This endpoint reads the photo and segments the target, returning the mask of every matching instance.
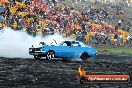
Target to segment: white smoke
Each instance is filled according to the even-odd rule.
[[[40,42],[45,42],[47,44],[51,44],[49,43],[54,42],[54,40],[59,43],[60,42],[64,41],[65,40],[61,35],[57,34],[51,35],[44,37],[44,38],[40,36],[34,37],[33,37],[29,35],[25,32],[17,31],[15,31],[9,28],[4,28],[4,30],[1,30],[0,33],[0,57],[15,58],[31,58],[34,56],[29,55],[29,49],[32,45],[37,44]]]

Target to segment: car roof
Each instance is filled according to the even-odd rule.
[[[72,42],[70,43],[75,42],[79,42],[77,41],[70,40],[68,41],[63,41],[66,42]]]
[[[74,42],[71,40],[65,40],[67,41],[63,41],[66,42]]]

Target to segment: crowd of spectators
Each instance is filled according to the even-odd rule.
[[[0,28],[2,28],[4,26],[10,27],[15,30],[18,30],[25,31],[29,34],[35,36],[39,33],[43,33],[41,34],[44,35],[47,33],[54,33],[58,32],[62,34],[63,34],[64,37],[70,37],[74,40],[76,40],[87,43],[92,44],[108,44],[106,43],[113,44],[124,44],[123,41],[123,36],[121,31],[117,31],[122,27],[123,23],[123,19],[119,20],[118,25],[117,25],[114,27],[110,25],[108,25],[116,19],[116,16],[110,14],[107,9],[110,9],[108,8],[95,8],[94,6],[90,6],[83,11],[81,12],[75,11],[74,8],[65,6],[61,4],[56,0],[9,0],[0,0],[1,1],[0,6]],[[130,40],[132,41],[132,36],[129,34],[125,34],[127,42]],[[112,36],[108,36],[110,35],[114,35],[114,39],[112,42]],[[119,43],[115,42],[117,41],[121,42]]]

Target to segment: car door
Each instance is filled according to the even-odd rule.
[[[65,47],[65,49],[64,56],[73,58],[76,57],[80,57],[80,55],[82,51],[81,46],[80,48],[78,41],[76,45],[74,44],[73,46],[73,41],[71,45],[72,46]]]
[[[81,54],[83,50],[82,49],[79,45],[76,46],[72,45],[70,49],[70,53],[69,51],[71,57],[76,58],[80,57]]]
[[[67,58],[68,56],[68,58],[71,57],[72,57],[73,50],[71,44],[71,42],[70,41],[66,41],[60,46],[61,50],[60,48],[61,52],[60,50],[61,56],[62,57],[63,57]]]
[[[61,57],[71,57],[69,56],[70,46],[63,46],[59,47],[61,48],[60,54],[61,52]]]

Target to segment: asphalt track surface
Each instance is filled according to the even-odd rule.
[[[132,88],[132,81],[131,81],[128,83],[102,83],[98,84],[92,83],[79,84],[76,79],[76,71],[77,67],[81,64],[81,62],[71,61],[62,61],[54,60],[56,61],[40,60],[29,59],[15,58],[0,58],[0,88]],[[83,64],[84,68],[87,72],[87,74],[126,74],[130,75],[131,78],[132,74],[132,57],[131,55],[113,54],[102,54],[104,55],[99,54],[95,59],[91,59]]]

